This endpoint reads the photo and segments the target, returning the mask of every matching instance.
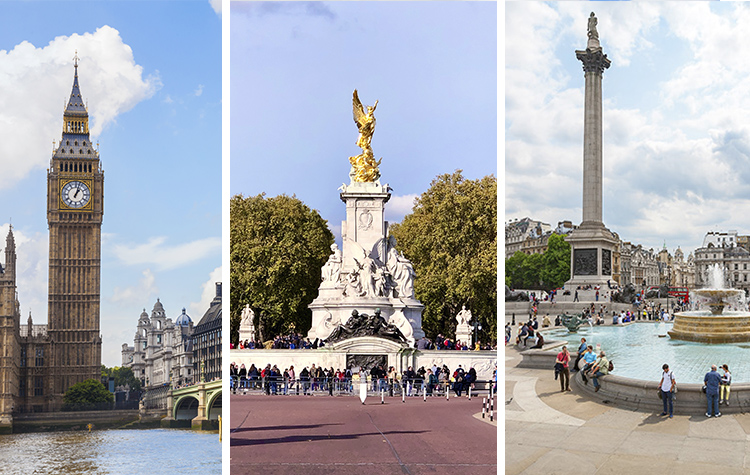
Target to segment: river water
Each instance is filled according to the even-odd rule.
[[[173,429],[153,429],[149,430],[107,430],[87,432],[59,432],[0,435],[0,474],[108,474],[188,473],[203,474],[221,474],[221,444],[217,433],[204,433]]]

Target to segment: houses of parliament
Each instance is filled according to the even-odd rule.
[[[34,324],[30,314],[26,322],[21,323],[20,306],[17,295],[16,250],[12,228],[5,239],[4,266],[0,266],[0,431],[11,430],[14,413],[55,411],[61,408],[65,391],[74,384],[92,378],[99,380],[101,371],[100,298],[101,228],[103,216],[103,188],[104,176],[98,152],[89,138],[89,116],[81,95],[78,76],[78,59],[75,58],[72,91],[63,115],[61,140],[53,153],[47,175],[47,216],[49,232],[48,321],[46,325]]]

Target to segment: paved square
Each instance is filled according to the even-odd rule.
[[[369,398],[363,406],[356,397],[280,397],[253,395],[232,395],[231,400],[231,445],[230,454],[232,474],[359,474],[453,474],[458,473],[497,474],[497,425],[475,416],[481,412],[482,398],[451,398],[450,402],[442,398],[428,399],[426,403],[420,398],[410,398],[403,404],[399,398],[387,399],[383,406],[377,399]]]

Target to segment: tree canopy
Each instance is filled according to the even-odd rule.
[[[547,244],[547,250],[542,254],[534,254],[528,255],[520,251],[505,260],[505,284],[512,288],[517,288],[533,290],[550,290],[561,287],[570,277],[570,265],[571,247],[564,239],[566,235],[550,234]]]
[[[65,393],[63,397],[63,401],[66,405],[79,408],[86,408],[92,406],[98,406],[102,404],[110,404],[114,401],[114,397],[100,381],[95,379],[89,379],[82,382],[77,383],[70,387]]]
[[[325,221],[317,211],[311,209],[297,198],[284,195],[268,198],[263,194],[245,198],[241,194],[233,196],[230,202],[230,282],[231,340],[237,342],[242,308],[249,304],[258,319],[255,325],[262,339],[267,340],[283,332],[291,331],[306,332],[310,328],[312,316],[308,306],[316,296],[321,280],[321,269],[330,254],[334,238]]]
[[[417,276],[414,283],[416,297],[425,305],[422,321],[423,330],[431,339],[440,333],[450,337],[455,336],[456,321],[455,317],[464,304],[481,324],[480,341],[497,340],[497,180],[493,175],[477,180],[466,180],[459,169],[455,173],[440,175],[432,181],[430,188],[417,198],[411,214],[407,215],[401,223],[390,225],[390,231],[397,241],[397,248],[412,261]]]
[[[115,387],[123,386],[127,386],[132,390],[136,391],[141,389],[141,383],[140,379],[136,377],[131,368],[127,367],[117,367],[109,368],[102,364],[101,369],[102,377],[114,377],[114,381]]]

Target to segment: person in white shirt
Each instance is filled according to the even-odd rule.
[[[673,372],[669,370],[668,364],[664,364],[662,377],[660,383],[660,390],[662,394],[663,407],[663,411],[660,415],[662,416],[669,415],[669,419],[673,417],[673,397],[675,385],[676,383]]]

